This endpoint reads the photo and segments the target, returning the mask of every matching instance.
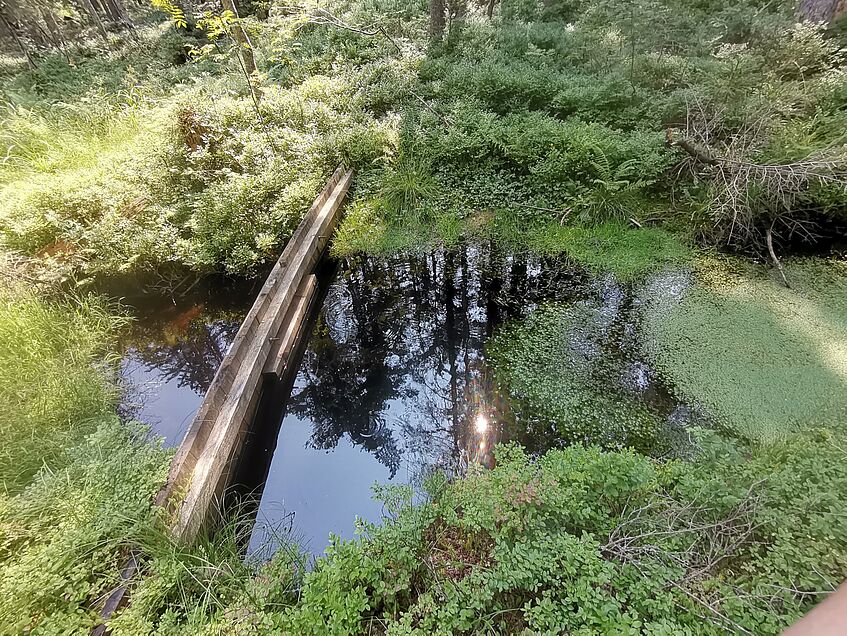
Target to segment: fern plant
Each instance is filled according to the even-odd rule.
[[[595,158],[591,163],[596,175],[591,181],[591,186],[584,189],[578,200],[577,208],[581,210],[579,215],[582,220],[600,222],[616,219],[625,219],[631,217],[644,208],[643,190],[653,182],[638,176],[639,162],[634,158],[626,160],[613,167],[605,152],[600,147],[593,147]]]

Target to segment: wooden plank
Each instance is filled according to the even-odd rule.
[[[162,506],[168,506],[175,494],[186,487],[217,418],[217,414],[231,390],[243,361],[243,343],[256,336],[258,323],[265,317],[270,300],[282,279],[282,273],[287,266],[295,247],[300,244],[309,227],[315,223],[319,213],[336,190],[339,183],[345,178],[344,194],[349,187],[349,182],[352,175],[339,166],[312,205],[275,265],[226,354],[211,383],[205,398],[172,461],[166,486],[157,494],[156,503]]]
[[[286,366],[297,339],[300,334],[310,306],[317,292],[317,277],[313,273],[304,279],[295,296],[295,301],[283,325],[274,342],[264,367],[263,373],[267,375],[273,375],[279,378]]]
[[[261,298],[262,310],[255,313],[255,335],[249,339],[237,337],[230,352],[238,367],[237,377],[226,390],[226,397],[216,413],[211,407],[202,412],[202,428],[192,441],[193,447],[186,455],[186,464],[193,463],[190,485],[179,509],[174,529],[176,535],[186,539],[193,539],[202,524],[210,507],[241,431],[249,425],[248,416],[250,402],[258,388],[264,367],[273,344],[273,339],[296,300],[295,295],[303,280],[319,261],[338,217],[352,178],[352,173],[348,172],[341,177],[332,193],[325,197],[323,206],[308,215],[290,241],[279,261],[285,265],[269,284],[270,292]],[[200,445],[195,443],[200,438],[204,443]]]

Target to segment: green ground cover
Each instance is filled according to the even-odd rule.
[[[146,438],[145,429],[121,424],[114,412],[119,392],[110,380],[109,355],[125,318],[114,315],[100,299],[82,298],[46,301],[19,286],[4,286],[0,294],[0,397],[4,405],[0,418],[3,439],[0,480],[0,634],[38,633],[49,634],[86,632],[95,622],[98,600],[115,585],[132,545],[146,528],[154,528],[150,500],[166,476],[168,455]]]
[[[245,20],[254,40],[263,99],[255,105],[233,54],[154,21],[139,30],[140,44],[119,38],[69,47],[68,56],[44,53],[32,71],[1,60],[0,244],[25,270],[1,271],[33,283],[60,280],[65,286],[46,295],[9,284],[0,295],[0,430],[5,440],[0,458],[0,633],[85,633],[129,553],[139,556],[143,568],[131,586],[133,603],[110,624],[116,634],[325,633],[778,633],[847,576],[845,440],[844,263],[788,262],[789,291],[763,274],[701,261],[697,243],[763,252],[764,231],[774,228],[778,250],[811,222],[842,223],[845,103],[843,31],[796,24],[791,3],[637,1],[625,12],[617,2],[502,2],[491,21],[478,6],[452,22],[442,41],[429,42],[424,2],[333,2],[334,21],[308,7]],[[105,278],[146,275],[165,288],[193,272],[255,273],[273,259],[338,161],[358,169],[353,199],[333,247],[336,254],[393,252],[485,238],[510,248],[566,256],[589,270],[638,286],[648,274],[691,263],[698,282],[675,303],[645,305],[645,354],[684,401],[696,403],[722,425],[721,431],[688,431],[700,450],[688,461],[660,461],[624,447],[653,452],[663,439],[659,417],[597,387],[619,368],[592,364],[562,334],[595,337],[596,306],[548,307],[505,329],[491,347],[511,391],[573,446],[537,458],[502,448],[496,468],[449,484],[433,481],[426,504],[412,507],[404,491],[382,490],[392,517],[354,542],[337,542],[310,572],[294,546],[261,567],[240,558],[244,524],[231,522],[214,538],[183,547],[167,537],[149,504],[165,475],[168,455],[134,426],[118,421],[111,350],[122,321],[108,302],[67,293],[68,287]],[[827,181],[810,175],[798,182],[755,168],[726,180],[665,141],[667,128],[742,166],[824,159]]]
[[[190,570],[208,586],[174,603],[173,583],[188,576],[165,561],[154,562],[150,578],[138,585],[139,601],[113,623],[117,633],[455,634],[490,633],[776,634],[842,580],[847,554],[843,509],[847,492],[843,437],[804,432],[787,443],[748,447],[705,432],[700,435],[701,453],[694,462],[657,463],[633,451],[607,452],[575,445],[535,460],[516,447],[500,448],[495,469],[475,472],[453,484],[431,481],[429,502],[414,507],[404,489],[383,491],[389,516],[381,526],[363,526],[359,540],[335,542],[309,572],[286,550],[237,588],[224,570],[215,580],[202,565]]]

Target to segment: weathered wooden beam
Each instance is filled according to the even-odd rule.
[[[277,352],[276,339],[281,332],[299,333],[293,325],[282,324],[297,314],[296,309],[303,300],[303,286],[323,254],[338,218],[352,179],[352,172],[339,168],[315,201],[278,260],[223,360],[196,416],[173,460],[167,484],[157,498],[159,505],[170,505],[175,515],[173,527],[175,535],[190,541],[200,528],[230,472],[230,464],[255,412],[262,376],[272,351]]]
[[[284,372],[295,346],[307,316],[309,308],[317,292],[317,277],[312,273],[304,279],[295,296],[295,300],[289,314],[286,318],[282,327],[273,344],[263,370],[264,375],[272,375],[279,379]]]

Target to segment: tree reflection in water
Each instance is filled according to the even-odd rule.
[[[190,296],[178,299],[160,298],[155,303],[148,297],[144,306],[136,308],[136,320],[124,346],[122,369],[125,387],[122,411],[125,417],[138,419],[151,425],[153,433],[163,437],[167,446],[175,446],[179,443],[252,303],[258,286],[253,282],[233,283],[210,280]]]
[[[470,245],[458,249],[385,260],[365,257],[343,262],[341,274],[330,288],[288,404],[288,412],[312,423],[311,448],[333,450],[345,434],[353,444],[370,452],[395,478],[402,465],[412,483],[418,484],[435,467],[454,473],[470,460],[491,465],[493,445],[501,438],[509,414],[504,401],[497,395],[484,361],[483,344],[496,325],[508,318],[520,316],[544,300],[569,298],[580,286],[573,271],[556,261],[521,255],[503,255],[490,246]],[[484,414],[487,427],[473,425]]]

